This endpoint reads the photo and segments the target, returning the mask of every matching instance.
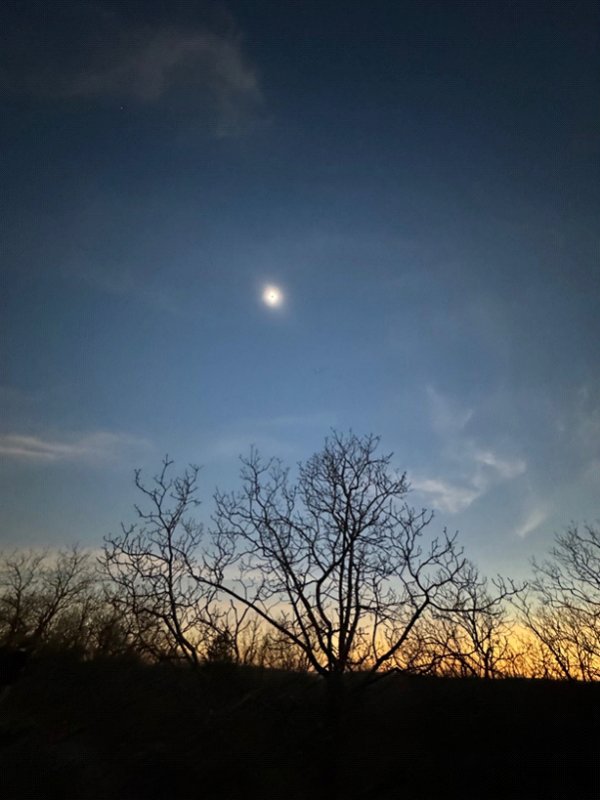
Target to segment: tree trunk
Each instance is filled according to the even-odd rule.
[[[344,725],[343,724],[346,711],[346,690],[343,673],[331,672],[325,678],[325,711],[324,729],[325,745],[323,752],[324,796],[332,800],[337,800],[343,796],[342,779],[342,764]]]

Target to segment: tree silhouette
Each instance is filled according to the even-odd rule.
[[[460,677],[475,677],[492,678],[522,673],[522,656],[515,635],[515,622],[509,615],[507,604],[497,598],[492,602],[487,580],[473,574],[470,586],[465,590],[472,593],[472,597],[459,608],[452,608],[448,611],[436,610],[418,621],[408,645],[396,659],[399,666],[405,670],[416,673]],[[511,584],[507,597],[520,592]],[[493,586],[498,589],[498,582]]]
[[[46,645],[53,640],[61,644],[82,645],[85,638],[81,629],[88,624],[95,587],[95,576],[89,554],[75,546],[69,549],[62,549],[53,554],[47,551],[38,552],[27,550],[0,554],[0,643],[9,646],[19,646],[24,640],[35,641],[37,645]]]
[[[212,556],[205,557],[207,572],[195,574],[198,582],[218,589],[220,594],[250,608],[304,654],[309,666],[326,679],[334,706],[343,690],[342,674],[360,669],[367,683],[395,661],[419,621],[429,614],[458,615],[492,612],[513,589],[499,580],[496,594],[491,594],[456,542],[447,532],[426,542],[423,534],[431,521],[432,513],[412,509],[404,501],[409,488],[405,475],[391,469],[391,455],[377,455],[378,436],[333,433],[322,450],[300,466],[295,482],[277,459],[264,462],[255,450],[242,463],[242,491],[228,494],[217,492]]]
[[[534,578],[531,582],[529,595],[518,602],[524,623],[537,640],[541,648],[540,661],[546,674],[572,679],[597,680],[600,676],[600,530],[590,525],[579,527],[572,525],[563,534],[557,535],[549,558],[540,563],[533,561]]]
[[[198,661],[198,651],[211,634],[221,634],[218,622],[221,615],[213,600],[216,591],[191,579],[190,573],[197,568],[196,557],[203,531],[190,515],[199,503],[196,497],[199,467],[191,466],[179,477],[170,477],[170,468],[174,462],[165,457],[161,470],[150,485],[143,483],[140,469],[135,472],[135,484],[146,500],[145,507],[135,506],[138,518],[138,524],[122,525],[121,534],[105,537],[102,564],[114,587],[112,601],[129,621],[128,630],[138,650],[155,658],[183,657],[196,667]]]

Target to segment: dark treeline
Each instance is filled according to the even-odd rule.
[[[56,551],[16,551],[0,554],[0,649],[28,648],[37,652],[65,652],[85,660],[110,657],[137,657],[145,661],[224,662],[307,672],[312,668],[305,654],[277,629],[270,628],[258,615],[235,603],[194,604],[193,590],[182,581],[168,606],[160,593],[142,598],[142,579],[136,596],[128,596],[98,562],[95,554],[75,547]],[[574,527],[558,537],[547,561],[533,565],[531,582],[511,601],[500,604],[494,613],[455,614],[454,618],[433,615],[420,621],[400,653],[395,653],[391,667],[415,674],[462,677],[520,677],[598,680],[600,669],[599,572],[583,573],[600,554],[600,531],[587,525],[583,530]],[[155,573],[152,580],[168,581],[167,575]]]
[[[524,585],[499,577],[488,581],[465,556],[456,536],[428,536],[433,516],[406,505],[407,478],[390,467],[390,456],[377,454],[378,438],[334,434],[294,477],[277,461],[264,462],[254,450],[243,462],[240,491],[216,494],[211,526],[207,531],[194,520],[199,472],[194,466],[177,475],[168,459],[150,483],[137,471],[135,479],[140,495],[135,521],[104,540],[102,550],[16,551],[0,556],[0,796],[15,798],[128,798],[245,798],[252,796],[300,798],[481,797],[520,800],[597,797],[598,774],[596,762],[600,591],[600,531],[589,525],[557,536],[545,562],[531,562],[531,579]]]
[[[206,532],[192,517],[198,502],[198,469],[192,466],[177,476],[169,459],[149,485],[138,471],[135,478],[141,499],[134,524],[123,525],[120,533],[106,538],[100,555],[76,547],[58,552],[16,551],[0,555],[0,647],[71,653],[83,659],[134,656],[148,662],[184,661],[193,666],[208,662],[222,662],[318,673],[333,688],[339,674],[359,672],[367,683],[394,669],[416,674],[462,677],[528,677],[596,680],[600,673],[600,531],[593,526],[573,527],[558,536],[546,560],[532,563],[530,580],[521,586],[500,577],[489,582],[466,557],[455,536],[427,537],[433,515],[406,505],[407,478],[391,469],[391,456],[377,454],[377,437],[333,434],[322,450],[301,466],[295,481],[277,460],[264,462],[255,451],[243,463],[240,491],[216,494],[212,528]]]
[[[307,673],[223,664],[202,664],[196,669],[170,662],[150,664],[126,658],[82,660],[54,652],[38,656],[0,704],[0,796],[17,800],[241,800],[252,798],[375,800],[483,797],[487,800],[592,800],[598,797],[597,716],[600,686],[595,682],[510,679],[490,680],[391,675],[347,703],[334,735],[326,715],[325,681]],[[353,675],[345,676],[351,691]]]

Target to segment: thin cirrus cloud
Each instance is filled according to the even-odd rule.
[[[416,475],[411,480],[411,487],[436,509],[452,514],[463,512],[476,501],[495,487],[524,474],[528,468],[525,460],[519,457],[503,455],[493,448],[481,445],[474,436],[468,434],[467,427],[473,416],[473,409],[461,407],[429,385],[426,390],[429,405],[431,430],[441,439],[442,465],[437,475]],[[450,471],[454,478],[448,479],[443,473]]]
[[[410,484],[411,488],[425,497],[437,509],[452,514],[459,513],[467,508],[482,494],[482,490],[466,485],[461,486],[439,478],[422,478],[411,479]]]
[[[516,536],[523,538],[527,536],[540,526],[548,517],[548,511],[541,507],[535,507],[529,511],[529,512],[521,524],[520,524],[515,531]]]
[[[217,104],[219,112],[225,117],[230,118],[242,109],[247,110],[260,104],[261,96],[257,75],[252,67],[245,61],[238,42],[206,31],[192,32],[173,29],[153,31],[135,39],[127,49],[119,48],[102,64],[97,64],[65,81],[61,90],[65,96],[84,97],[115,95],[143,102],[155,102],[174,89],[182,87],[198,91],[207,90]]]
[[[84,462],[90,464],[100,464],[117,460],[129,453],[148,449],[150,445],[147,440],[124,433],[96,432],[78,436],[68,436],[60,438],[45,438],[38,436],[15,434],[0,435],[0,459],[18,461],[35,464],[51,464],[63,462]]]
[[[520,458],[510,458],[502,457],[490,450],[480,450],[475,447],[472,457],[475,464],[479,466],[475,478],[475,483],[478,480],[486,484],[485,471],[486,467],[499,478],[509,480],[523,474],[526,470],[526,462]]]
[[[466,408],[453,401],[429,384],[426,388],[426,398],[430,416],[430,422],[434,432],[446,438],[458,435],[464,430],[473,416],[473,408]]]
[[[188,29],[172,26],[137,29],[117,26],[105,34],[99,46],[88,48],[77,64],[52,63],[36,65],[34,69],[0,68],[0,87],[3,91],[52,99],[83,100],[110,98],[123,102],[149,105],[156,104],[167,97],[178,97],[179,108],[183,107],[187,115],[200,116],[211,122],[216,134],[222,136],[239,133],[259,117],[264,102],[257,71],[244,55],[239,35],[218,34],[204,28]]]
[[[460,466],[458,470],[462,477],[461,482],[455,482],[439,477],[434,478],[418,476],[411,480],[411,487],[425,497],[437,509],[452,514],[462,512],[494,487],[506,481],[511,480],[523,474],[528,467],[523,459],[501,457],[491,450],[480,450],[468,442],[464,446],[460,459]],[[453,472],[457,472],[456,463]]]

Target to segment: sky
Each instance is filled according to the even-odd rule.
[[[240,0],[228,2],[9,2],[0,8],[0,548],[99,544],[134,516],[133,468],[151,478],[167,453],[181,470],[190,462],[201,465],[199,516],[209,519],[213,490],[239,487],[239,458],[253,446],[292,465],[319,450],[331,429],[381,435],[381,449],[411,482],[410,504],[435,510],[432,532],[457,531],[468,555],[486,571],[520,576],[567,525],[600,518],[600,2],[312,1]],[[273,307],[262,300],[265,286],[278,287],[283,301]]]

